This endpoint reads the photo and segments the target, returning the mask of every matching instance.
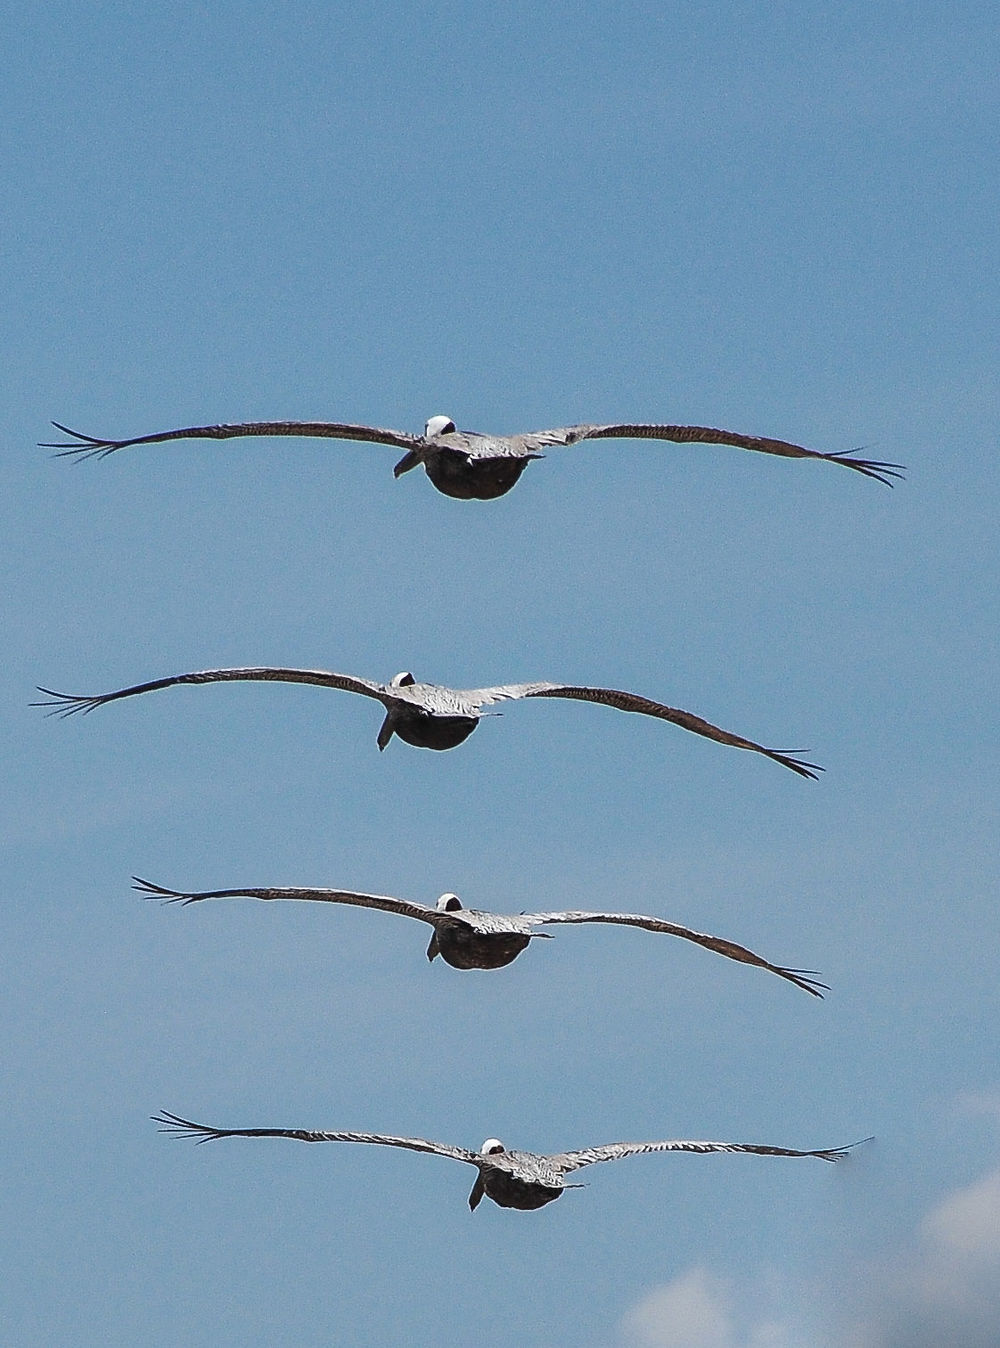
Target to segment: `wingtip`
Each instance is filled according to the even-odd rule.
[[[874,1134],[837,1148],[833,1148],[827,1153],[821,1153],[823,1159],[836,1163],[849,1159],[855,1150],[867,1144],[876,1141]]]
[[[802,777],[814,780],[819,780],[819,775],[826,771],[824,767],[801,757],[802,754],[810,751],[798,750],[770,750],[764,751],[773,759]]]
[[[159,1114],[150,1116],[151,1120],[159,1125],[158,1131],[178,1137],[190,1137],[198,1144],[217,1139],[224,1135],[176,1115],[163,1109]]]
[[[825,993],[830,991],[830,987],[821,980],[817,971],[794,969],[783,969],[782,973],[791,981],[819,999],[824,999]]]
[[[180,892],[173,891],[137,876],[133,875],[131,878],[133,882],[131,887],[140,894],[143,900],[158,901],[164,904],[170,904],[179,903],[183,905],[188,902],[188,897]]]

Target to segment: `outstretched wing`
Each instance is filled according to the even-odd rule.
[[[272,681],[302,683],[344,690],[377,699],[387,706],[392,701],[383,685],[362,678],[325,671],[290,669],[271,667],[243,668],[200,671],[167,677],[99,695],[73,695],[39,687],[38,691],[46,694],[46,699],[29,705],[52,708],[49,714],[67,716],[81,712],[87,713],[104,704],[127,697],[182,684],[201,684],[219,681]]]
[[[160,1127],[161,1132],[194,1138],[199,1143],[226,1137],[280,1137],[307,1142],[355,1142],[397,1147],[439,1155],[476,1165],[482,1158],[476,1153],[466,1149],[417,1138],[357,1132],[344,1132],[278,1129],[220,1129],[198,1124],[165,1111],[151,1117]]]
[[[546,1158],[563,1173],[568,1173],[587,1165],[650,1152],[739,1153],[773,1156],[800,1157],[813,1157],[834,1163],[845,1158],[852,1149],[872,1139],[867,1138],[841,1147],[813,1150],[799,1150],[765,1145],[707,1141],[684,1141],[674,1140],[657,1142],[615,1143],[551,1156]]]
[[[663,440],[678,443],[702,443],[726,445],[791,458],[806,458],[830,462],[853,469],[890,487],[894,485],[893,479],[903,479],[905,468],[901,465],[853,457],[860,451],[850,451],[840,454],[817,452],[792,443],[770,438],[752,436],[709,427],[654,424],[616,423],[599,425],[581,425],[529,434],[522,437],[527,445],[572,445],[588,439],[609,438],[631,438]]]
[[[225,439],[233,438],[278,436],[331,438],[384,444],[411,451],[424,442],[422,436],[359,424],[298,421],[271,421],[189,427],[120,440],[95,438],[73,430],[57,422],[52,423],[57,429],[74,439],[62,442],[41,442],[41,447],[58,450],[56,457],[101,458],[127,447],[194,438]]]
[[[633,693],[611,689],[564,685],[548,682],[534,682],[466,691],[461,695],[483,706],[497,701],[535,697],[561,697],[603,704],[624,711],[642,714],[669,721],[685,729],[720,743],[760,753],[805,777],[815,779],[823,768],[796,756],[800,751],[779,751],[771,749],[722,729],[693,714],[661,704]]]
[[[251,887],[210,891],[181,892],[163,887],[133,875],[133,887],[147,899],[159,899],[166,903],[178,903],[183,906],[204,900],[237,897],[245,897],[263,900],[302,900],[333,903],[372,908],[395,913],[424,921],[435,926],[454,917],[428,906],[388,896],[320,888],[272,887]]]
[[[791,982],[820,998],[829,986],[819,981],[816,971],[792,969],[776,965],[734,942],[699,932],[665,920],[647,916],[606,912],[565,911],[521,915],[523,920],[531,924],[545,925],[563,923],[605,923],[631,926],[672,935],[691,941],[728,958],[763,968]]]

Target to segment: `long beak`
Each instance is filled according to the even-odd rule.
[[[394,477],[398,479],[403,474],[419,466],[421,462],[421,458],[419,454],[412,450],[407,452],[401,460],[394,466]]]
[[[477,1178],[469,1197],[469,1202],[470,1210],[474,1211],[481,1201],[485,1194],[485,1191],[481,1172]]]
[[[377,741],[379,752],[384,751],[394,734],[394,719],[390,711],[386,716],[378,733]]]

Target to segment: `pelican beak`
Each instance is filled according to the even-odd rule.
[[[469,1204],[471,1212],[475,1210],[484,1196],[485,1190],[481,1173],[477,1178],[469,1197]]]
[[[390,713],[386,715],[380,728],[377,739],[378,748],[380,752],[384,751],[394,734],[394,724],[392,714]]]
[[[419,466],[421,460],[420,456],[413,450],[407,452],[401,460],[394,466],[394,477],[397,479],[405,473]]]

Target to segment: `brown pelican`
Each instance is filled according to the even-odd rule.
[[[496,1138],[487,1139],[478,1153],[464,1148],[421,1139],[371,1133],[268,1129],[221,1129],[197,1124],[165,1111],[152,1117],[162,1132],[194,1137],[199,1143],[226,1137],[284,1137],[305,1142],[356,1142],[398,1147],[444,1156],[476,1166],[479,1174],[469,1197],[470,1209],[475,1210],[485,1194],[501,1207],[534,1210],[560,1197],[564,1189],[585,1186],[566,1183],[565,1176],[587,1165],[650,1152],[739,1153],[795,1157],[813,1157],[830,1162],[841,1161],[858,1142],[830,1149],[797,1150],[758,1144],[675,1140],[631,1143],[622,1142],[551,1155],[508,1149]]]
[[[610,912],[566,911],[509,915],[464,908],[456,894],[442,894],[435,907],[387,896],[319,888],[259,887],[193,892],[174,891],[134,876],[134,888],[147,897],[184,905],[213,899],[244,897],[266,900],[304,900],[352,905],[392,912],[425,922],[435,928],[426,953],[430,962],[439,954],[446,963],[458,969],[496,969],[510,964],[528,945],[532,938],[550,937],[550,933],[533,930],[539,926],[567,923],[613,923],[673,935],[693,942],[726,957],[770,971],[819,997],[828,989],[813,971],[792,969],[775,965],[738,944],[654,917]]]
[[[191,427],[120,440],[96,439],[53,421],[55,428],[74,439],[62,442],[46,442],[41,446],[58,450],[60,456],[102,457],[131,446],[192,438],[224,439],[241,437],[280,436],[322,437],[385,444],[406,451],[393,470],[396,478],[422,464],[433,485],[444,494],[459,499],[494,499],[511,490],[530,461],[543,456],[544,449],[574,445],[586,440],[609,438],[641,438],[686,443],[720,444],[792,458],[808,458],[840,464],[890,486],[902,475],[902,466],[852,457],[855,451],[839,454],[817,452],[788,442],[706,427],[635,423],[587,424],[505,436],[498,436],[458,430],[450,416],[436,415],[427,420],[423,436],[360,424],[292,421],[257,422]]]
[[[238,680],[304,683],[354,692],[382,702],[386,712],[376,743],[382,751],[394,734],[413,746],[439,750],[451,749],[465,740],[477,726],[486,708],[499,702],[535,697],[560,697],[593,702],[662,719],[717,742],[763,754],[804,777],[814,778],[822,769],[793,755],[801,751],[775,751],[716,727],[702,718],[628,692],[547,682],[534,682],[466,690],[419,682],[409,672],[398,673],[388,685],[359,677],[324,671],[266,667],[210,670],[171,676],[99,695],[72,695],[38,687],[48,700],[30,705],[51,707],[63,715],[89,711],[115,700],[176,685]]]

